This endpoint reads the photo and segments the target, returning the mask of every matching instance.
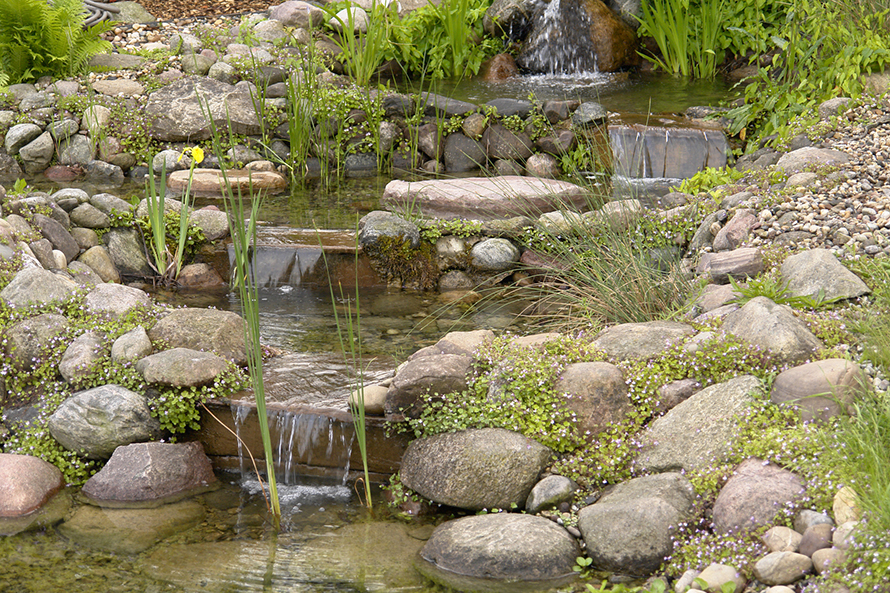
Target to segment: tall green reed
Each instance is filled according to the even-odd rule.
[[[713,78],[716,73],[716,67],[722,59],[722,49],[719,45],[723,31],[723,23],[727,10],[721,0],[702,0],[695,6],[688,0],[644,0],[641,7],[642,11],[640,34],[653,36],[662,57],[640,53],[643,57],[671,74],[701,78]]]
[[[364,31],[358,30],[355,9],[351,6],[345,9],[346,15],[345,19],[332,11],[329,15],[339,23],[339,33],[333,40],[341,51],[340,58],[349,73],[359,86],[366,87],[383,61],[389,45],[393,22],[398,21],[397,3],[393,2],[387,4],[375,2],[371,11],[367,13],[368,19],[367,27]]]

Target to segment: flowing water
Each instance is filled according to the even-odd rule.
[[[286,411],[286,406],[270,412],[275,434],[284,518],[281,534],[271,533],[262,492],[249,467],[242,466],[243,472],[221,473],[221,488],[197,497],[200,518],[193,525],[140,551],[132,551],[132,538],[144,541],[145,531],[111,511],[100,511],[108,525],[92,538],[61,536],[59,526],[0,538],[0,593],[39,592],[259,592],[375,591],[427,593],[436,590],[413,569],[416,554],[431,530],[431,525],[368,518],[347,482],[353,438],[328,417]],[[288,360],[291,380],[280,392],[314,396],[318,405],[342,404],[353,379],[339,350],[332,307],[356,306],[356,295],[349,290],[337,296],[332,306],[330,291],[306,280],[318,254],[311,251],[316,228],[352,230],[360,214],[375,208],[387,177],[324,183],[311,182],[286,194],[265,199],[261,234],[266,247],[286,250],[270,255],[260,292],[262,339],[268,345],[294,354]],[[470,81],[447,81],[433,91],[478,103],[502,97],[597,100],[613,111],[642,113],[677,112],[691,105],[714,103],[728,92],[718,83],[691,83],[649,74],[579,74],[566,76],[528,77],[493,85]],[[362,311],[361,341],[366,354],[376,359],[381,374],[412,352],[452,330],[516,328],[521,305],[496,301],[479,308],[444,307],[435,296],[378,287],[363,288],[357,300]],[[298,459],[326,457],[336,471],[324,482],[301,474]],[[236,296],[230,294],[180,297],[181,304],[240,309]],[[233,404],[231,421],[237,428],[248,408]],[[116,194],[142,196],[141,187],[111,189]],[[44,189],[52,191],[60,186],[46,183]],[[198,203],[221,205],[210,198]]]

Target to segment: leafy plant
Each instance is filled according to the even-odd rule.
[[[704,191],[708,191],[718,186],[730,184],[744,177],[744,172],[738,170],[732,167],[727,166],[722,168],[707,167],[698,172],[690,178],[684,179],[676,189],[676,191],[694,195]]]
[[[356,13],[358,6],[348,4],[345,9],[346,19],[338,15],[338,5],[327,7],[330,17],[339,23],[339,34],[333,39],[341,51],[340,57],[350,75],[354,78],[357,85],[366,87],[384,59],[394,23],[398,23],[398,4],[394,2],[387,3],[375,2],[368,16],[368,22],[363,31],[357,31]]]
[[[789,281],[781,281],[777,272],[765,273],[750,279],[743,285],[730,277],[730,282],[734,291],[740,295],[729,302],[742,305],[757,297],[762,296],[768,298],[777,304],[782,304],[801,309],[816,309],[837,302],[841,298],[826,299],[822,290],[816,296],[804,295],[792,295],[789,288]]]
[[[722,24],[725,14],[724,3],[719,0],[704,0],[694,3],[689,0],[643,0],[642,11],[640,34],[653,36],[662,57],[641,53],[643,57],[669,73],[700,78],[713,78],[717,66],[722,60],[722,49],[718,44]]]
[[[34,81],[45,75],[56,77],[71,77],[83,71],[92,56],[110,49],[111,44],[99,38],[101,34],[111,30],[112,24],[104,22],[84,28],[84,8],[81,0],[55,0],[51,3],[41,0],[0,0],[0,87],[10,84]]]

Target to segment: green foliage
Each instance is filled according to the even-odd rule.
[[[346,20],[337,15],[342,5],[336,4],[325,8],[331,18],[339,22],[339,34],[333,38],[341,51],[339,57],[343,62],[347,71],[355,80],[356,84],[362,87],[367,86],[383,60],[392,34],[391,29],[399,23],[397,3],[384,4],[375,2],[372,9],[368,14],[369,22],[364,32],[356,32],[355,13],[357,6],[346,4]]]
[[[559,459],[554,465],[554,472],[571,478],[584,489],[600,489],[608,485],[622,482],[632,478],[632,463],[639,451],[636,435],[641,429],[643,422],[650,415],[646,412],[640,412],[640,408],[636,407],[625,420],[612,424],[604,431],[596,435],[587,435],[585,446]]]
[[[51,436],[47,427],[48,414],[43,413],[40,418],[31,422],[24,428],[16,427],[9,438],[0,447],[4,453],[33,455],[56,466],[61,470],[65,483],[73,485],[81,485],[99,469],[97,461],[83,459],[75,452],[67,450]]]
[[[70,77],[83,72],[92,56],[110,49],[110,43],[100,39],[99,35],[111,29],[111,23],[104,22],[83,29],[85,12],[81,0],[55,0],[51,3],[41,0],[0,0],[0,86],[33,81],[47,74],[55,78]]]
[[[163,389],[157,396],[150,398],[149,406],[153,416],[157,418],[161,425],[162,429],[175,435],[183,433],[189,429],[196,430],[200,428],[200,405],[210,399],[224,397],[246,387],[248,382],[242,371],[231,364],[229,370],[216,378],[212,384],[203,386],[185,387],[172,387]]]
[[[585,589],[586,593],[665,593],[667,590],[667,584],[664,580],[659,578],[652,581],[650,587],[638,586],[631,586],[623,584],[619,584],[611,585],[605,580],[597,587],[591,584],[586,584]]]
[[[770,38],[773,44],[779,48],[770,65],[760,69],[753,82],[745,87],[745,103],[729,111],[727,115],[733,120],[728,132],[746,137],[760,138],[776,133],[781,136],[792,119],[814,108],[827,99],[840,95],[855,97],[862,91],[861,75],[883,70],[890,61],[890,38],[886,34],[889,13],[886,7],[876,13],[858,3],[824,3],[811,0],[795,0],[788,5],[784,21]]]
[[[699,193],[708,191],[718,186],[731,184],[745,176],[743,172],[731,167],[727,166],[720,168],[706,167],[688,179],[684,179],[676,191],[694,195]]]
[[[581,444],[573,413],[568,410],[564,396],[554,390],[555,380],[567,365],[576,362],[602,360],[602,354],[582,342],[566,338],[550,341],[540,347],[528,348],[514,345],[510,339],[500,338],[481,348],[477,356],[479,375],[471,379],[468,391],[462,393],[442,394],[429,394],[420,417],[408,420],[403,428],[412,432],[418,437],[472,428],[500,427],[522,433],[557,451],[563,452],[575,449]]]
[[[789,281],[782,281],[777,269],[769,273],[764,273],[750,279],[743,285],[730,278],[733,290],[740,295],[729,302],[743,305],[754,298],[762,296],[768,298],[777,304],[781,304],[800,309],[815,309],[838,302],[841,298],[826,299],[822,290],[815,296],[804,295],[796,296],[791,294],[789,287]]]
[[[635,248],[641,252],[653,249],[676,248],[689,243],[701,222],[701,214],[704,210],[704,206],[696,205],[690,208],[686,208],[681,215],[666,217],[659,211],[646,209],[637,219],[636,223],[629,231],[629,236]]]
[[[718,0],[699,0],[695,3],[688,0],[643,0],[639,34],[652,36],[659,48],[661,57],[641,53],[642,56],[657,66],[672,74],[700,78],[713,78],[718,64],[723,60],[723,48],[720,44],[726,14],[725,3]]]
[[[441,236],[452,235],[465,238],[480,234],[483,225],[480,221],[464,219],[419,219],[414,221],[421,230],[421,236],[423,240],[434,244]]]

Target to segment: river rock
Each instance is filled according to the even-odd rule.
[[[362,217],[358,225],[359,230],[358,239],[359,245],[364,249],[381,249],[381,240],[393,240],[404,241],[412,248],[417,248],[420,243],[420,232],[418,227],[414,224],[397,215],[382,211],[374,211]]]
[[[387,184],[381,202],[382,207],[399,210],[414,206],[420,214],[428,217],[449,219],[458,218],[488,220],[541,213],[562,209],[582,209],[587,207],[586,191],[579,186],[563,181],[514,176],[486,178],[439,179],[412,182],[393,180]]]
[[[740,592],[744,591],[746,580],[733,566],[717,563],[712,563],[705,568],[698,576],[696,580],[700,580],[703,584],[703,590],[712,593],[721,593],[726,590],[730,583],[734,586],[730,591]]]
[[[861,279],[839,262],[833,253],[826,249],[812,249],[787,257],[781,267],[781,278],[786,282],[789,293],[794,296],[803,296],[820,297],[826,300],[854,298],[869,293],[869,288]]]
[[[313,4],[299,0],[288,0],[280,4],[271,8],[269,18],[279,21],[284,25],[295,28],[312,29],[316,29],[324,23],[327,18],[327,16],[323,9]]]
[[[84,484],[82,491],[93,503],[103,507],[138,506],[154,507],[205,491],[216,486],[217,482],[209,459],[205,454],[201,443],[193,441],[185,443],[135,443],[117,448],[105,466]]]
[[[478,349],[495,338],[494,331],[484,329],[463,332],[459,331],[450,332],[441,338],[436,344],[420,349],[409,357],[410,360],[427,356],[438,356],[445,354],[473,357]]]
[[[801,579],[813,571],[813,564],[809,557],[793,552],[772,552],[755,563],[753,568],[754,576],[763,583],[769,585],[788,585]]]
[[[869,390],[868,375],[855,363],[845,359],[827,359],[801,365],[784,371],[776,377],[769,396],[773,403],[793,405],[800,409],[802,420],[809,421],[816,419],[826,421],[849,410],[852,403]]]
[[[71,219],[72,223],[79,227],[94,229],[103,229],[110,226],[110,220],[106,214],[88,203],[83,203],[70,212]]]
[[[206,207],[191,212],[189,216],[189,222],[193,224],[203,231],[205,238],[209,241],[217,241],[223,239],[229,234],[228,219],[227,213],[216,208]]]
[[[85,165],[93,160],[96,154],[95,149],[89,138],[83,135],[74,135],[67,139],[60,142],[57,151],[58,162],[63,165]]]
[[[556,475],[550,475],[540,481],[533,487],[525,504],[525,511],[530,514],[535,514],[542,510],[555,508],[562,503],[567,503],[571,502],[575,492],[578,488],[576,484],[570,479],[564,476]]]
[[[695,333],[694,328],[684,323],[665,321],[651,321],[651,322],[619,324],[606,329],[598,334],[593,343],[598,349],[602,350],[611,358],[618,360],[650,359],[656,357],[672,345]]]
[[[98,277],[100,281],[93,284],[98,284],[101,282],[114,283],[116,284],[120,282],[120,274],[111,257],[107,248],[101,245],[97,245],[87,249],[82,253],[78,259],[69,264],[69,272],[72,265],[81,263],[89,267]]]
[[[836,548],[827,547],[818,550],[813,553],[811,557],[816,574],[822,574],[834,568],[842,567],[846,561],[846,555],[844,551]]]
[[[470,138],[461,133],[455,133],[448,136],[445,141],[443,155],[447,172],[464,172],[478,169],[486,164],[487,160],[485,148],[479,141]]]
[[[695,496],[694,490],[688,480],[678,473],[667,473],[633,479],[609,489],[595,504],[582,508],[578,515],[578,525],[587,546],[587,552],[595,567],[605,570],[640,576],[650,574],[660,566],[663,560],[673,549],[673,535],[680,524],[689,518]]]
[[[150,94],[145,110],[146,119],[152,122],[151,135],[155,140],[175,142],[192,142],[210,139],[211,133],[204,112],[209,112],[217,129],[230,129],[233,134],[258,135],[262,131],[250,93],[231,85],[208,78],[189,76],[175,81]]]
[[[192,171],[182,170],[171,172],[168,178],[167,186],[170,190],[182,193],[188,186],[189,178],[191,174],[191,191],[196,193],[205,195],[210,194],[219,195],[227,193],[226,182],[234,195],[253,195],[259,192],[272,193],[277,193],[287,188],[287,179],[279,173],[272,171],[258,171],[246,169],[227,169],[224,174],[221,170],[215,169],[196,168]]]
[[[76,242],[65,227],[53,218],[38,213],[33,216],[33,224],[40,233],[51,242],[54,248],[60,250],[65,254],[67,261],[71,261],[79,255],[80,251],[79,247]]]
[[[848,486],[844,486],[835,494],[832,506],[832,513],[839,525],[860,520],[862,515],[862,511],[858,497],[853,489]]]
[[[520,434],[499,428],[484,428],[441,434],[412,441],[403,456],[400,473],[402,483],[424,497],[439,503],[475,511],[494,508],[506,509],[523,507],[539,475],[550,461],[551,450],[537,442]]]
[[[91,267],[79,260],[75,260],[68,264],[67,271],[70,276],[78,285],[88,288],[92,288],[105,281],[102,277],[97,274]]]
[[[12,280],[0,293],[0,298],[8,306],[14,308],[22,308],[32,304],[44,305],[54,302],[61,302],[69,300],[77,289],[77,284],[68,277],[48,271],[42,268],[26,267],[15,274]]]
[[[761,383],[756,377],[745,375],[704,389],[693,395],[650,424],[641,437],[641,450],[636,462],[637,467],[646,471],[669,471],[680,470],[691,471],[722,460],[729,451],[737,433],[738,416],[754,401],[754,394],[761,389]]]
[[[802,538],[802,534],[786,526],[774,526],[765,532],[761,539],[771,552],[781,552],[786,551],[793,552],[797,552],[800,542]]]
[[[788,173],[798,172],[807,168],[814,168],[830,166],[840,166],[849,162],[849,158],[847,154],[838,150],[812,147],[804,147],[784,154],[779,159],[775,166],[777,170]]]
[[[247,358],[244,337],[244,321],[237,313],[212,309],[184,308],[172,311],[156,323],[147,333],[153,342],[161,342],[171,348],[185,348],[215,352],[220,356],[240,366],[247,365]]]
[[[512,55],[505,53],[499,53],[484,61],[481,66],[478,74],[478,78],[488,83],[499,83],[510,79],[519,75],[519,69]]]
[[[778,305],[766,297],[760,296],[752,299],[739,309],[727,315],[724,320],[723,331],[764,349],[768,349],[783,360],[790,362],[802,362],[823,347],[821,342],[810,332],[805,323],[793,315],[789,307]]]
[[[833,524],[825,523],[821,524],[813,525],[806,529],[800,541],[798,552],[812,558],[816,551],[832,547],[832,535],[834,528]]]
[[[74,514],[57,528],[64,537],[82,546],[119,554],[136,554],[146,550],[158,542],[177,533],[194,527],[204,519],[205,513],[203,506],[195,501],[182,501],[154,509],[104,509],[89,505],[80,506]]]
[[[51,136],[48,132],[44,132],[35,139],[19,150],[19,156],[21,157],[25,172],[30,175],[35,175],[45,170],[52,160],[55,150],[54,144]]]
[[[490,37],[507,37],[513,41],[519,41],[524,39],[530,30],[531,20],[535,10],[535,0],[494,0],[483,17],[483,29]]]
[[[53,313],[45,313],[18,321],[6,328],[4,338],[4,345],[9,360],[15,368],[24,371],[30,371],[39,367],[47,358],[49,353],[60,347],[59,341],[68,329],[68,321],[64,316]]]
[[[119,284],[104,283],[97,286],[87,294],[84,300],[84,305],[88,312],[99,315],[103,315],[113,319],[118,319],[126,316],[134,311],[151,309],[152,301],[148,294],[139,289]]]
[[[144,358],[151,354],[152,350],[152,344],[144,327],[140,325],[117,338],[112,344],[111,353],[112,361],[118,364],[122,364],[135,361]]]
[[[428,398],[451,393],[459,393],[468,389],[468,380],[471,375],[473,360],[469,356],[450,354],[443,354],[435,357],[421,357],[410,360],[401,367],[393,380],[386,398],[385,409],[387,418],[393,420],[408,417],[415,418],[420,416]]]
[[[834,528],[835,524],[831,517],[825,512],[821,512],[810,509],[800,509],[794,518],[793,525],[794,529],[800,533],[805,533],[811,526],[827,524]]]
[[[20,517],[34,512],[45,504],[63,485],[63,475],[57,467],[39,458],[27,455],[0,453],[0,518]]]
[[[6,153],[10,156],[14,156],[18,154],[20,149],[34,140],[44,132],[37,124],[29,123],[22,123],[11,126],[5,135],[4,146]]]
[[[150,277],[156,274],[147,261],[145,250],[138,231],[130,228],[111,228],[103,237],[109,256],[121,275],[127,276]]]
[[[104,334],[94,331],[88,331],[75,338],[66,348],[59,364],[59,372],[68,384],[74,385],[97,371],[96,366],[107,354],[107,349],[105,345]]]
[[[510,269],[519,259],[520,253],[518,248],[510,241],[506,239],[496,237],[483,240],[473,245],[470,252],[471,263],[476,270],[484,272],[500,272]]]
[[[554,388],[556,392],[565,396],[568,410],[574,413],[574,422],[580,435],[591,438],[613,425],[623,420],[632,409],[628,395],[627,386],[620,368],[612,364],[604,362],[582,362],[568,365],[557,379]]]
[[[730,278],[743,281],[747,278],[753,278],[763,271],[763,259],[762,252],[757,248],[740,248],[718,253],[706,253],[702,255],[695,273],[709,275],[712,281],[717,284],[728,284]]]
[[[530,156],[527,160],[525,165],[529,175],[534,177],[556,179],[561,175],[561,171],[559,163],[551,154],[537,153]]]
[[[774,521],[778,512],[801,498],[805,492],[804,485],[800,477],[793,473],[756,458],[751,458],[739,465],[721,490],[714,505],[713,514],[714,529],[718,533],[736,533],[769,524]],[[776,582],[767,584],[787,584]]]
[[[64,401],[48,420],[48,428],[53,437],[68,450],[80,452],[89,459],[107,459],[117,447],[135,442],[150,440],[160,435],[160,424],[151,415],[146,398],[119,385],[108,384],[77,393]]]
[[[748,209],[743,209],[736,212],[726,225],[721,228],[713,239],[713,249],[718,252],[734,250],[740,246],[747,238],[752,230],[759,225],[759,219],[755,211]]]
[[[195,387],[209,384],[230,369],[230,363],[225,359],[210,352],[203,352],[187,348],[171,348],[138,360],[135,366],[136,370],[141,373],[147,383],[179,387]]]
[[[447,522],[437,527],[419,555],[438,569],[466,576],[488,579],[516,581],[539,581],[570,576],[580,551],[577,541],[562,527],[542,517],[516,513],[498,513],[465,517]],[[424,566],[418,565],[422,573]]]
[[[483,134],[482,144],[488,156],[492,160],[502,159],[523,161],[532,155],[533,144],[529,137],[523,132],[515,132],[499,124],[489,125]]]

